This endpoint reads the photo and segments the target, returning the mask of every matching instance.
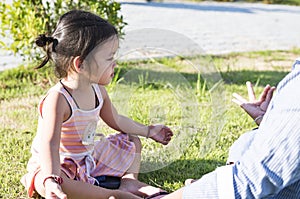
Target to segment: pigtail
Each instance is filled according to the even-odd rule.
[[[48,63],[51,58],[52,60],[52,52],[55,52],[55,48],[58,43],[58,40],[53,37],[49,36],[44,35],[46,34],[42,34],[38,36],[35,41],[36,45],[43,48],[46,53],[46,56],[40,65],[37,66],[36,69],[42,68],[43,67]]]

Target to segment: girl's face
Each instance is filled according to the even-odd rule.
[[[109,84],[114,76],[114,69],[116,66],[115,54],[118,49],[119,45],[119,42],[117,36],[112,36],[112,37],[101,43],[88,55],[83,64],[87,69],[88,74],[91,82],[96,83],[101,85],[105,85]]]

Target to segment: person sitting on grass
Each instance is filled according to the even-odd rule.
[[[266,86],[261,98],[256,101],[254,95],[251,84],[247,82],[250,101],[246,100],[239,95],[235,94],[233,101],[240,105],[255,121],[260,127],[242,136],[231,146],[228,161],[228,165],[217,168],[216,170],[203,176],[199,179],[180,189],[162,198],[165,199],[235,199],[233,198],[242,199],[262,198],[275,199],[296,199],[300,198],[300,89],[300,62],[298,59],[293,66],[292,70],[278,85],[276,95],[272,98],[275,87]]]
[[[61,16],[55,29],[51,36],[41,35],[36,39],[36,44],[45,49],[47,56],[38,68],[43,67],[49,60],[53,60],[56,74],[60,79],[58,83],[50,89],[38,105],[39,117],[37,134],[33,141],[31,151],[32,155],[27,166],[28,173],[21,180],[27,189],[30,197],[37,194],[47,198],[89,198],[107,198],[111,196],[117,198],[134,198],[149,197],[167,193],[163,190],[141,182],[137,179],[140,166],[141,142],[138,136],[150,138],[164,145],[169,143],[173,134],[169,128],[163,125],[156,125],[146,126],[119,114],[114,107],[104,86],[110,83],[114,75],[114,70],[116,63],[114,56],[118,48],[118,34],[114,26],[98,16],[89,12],[78,10],[73,10]],[[100,118],[110,127],[120,133],[106,137],[100,134],[100,139],[94,140],[96,127]]]

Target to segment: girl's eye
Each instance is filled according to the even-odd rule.
[[[113,54],[112,57],[111,57],[106,60],[110,61],[113,61],[117,60],[117,55],[118,57],[117,53],[117,52]]]
[[[116,60],[117,60],[118,56],[118,54],[116,52],[113,56],[113,59]]]

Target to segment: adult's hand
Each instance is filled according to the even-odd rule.
[[[257,124],[258,125],[259,125],[266,111],[273,96],[273,94],[276,88],[269,85],[266,85],[263,91],[258,99],[256,99],[255,93],[251,82],[247,81],[246,84],[248,92],[248,97],[249,99],[247,100],[240,95],[236,93],[233,93],[233,97],[232,101],[237,104],[241,107],[254,119]]]

